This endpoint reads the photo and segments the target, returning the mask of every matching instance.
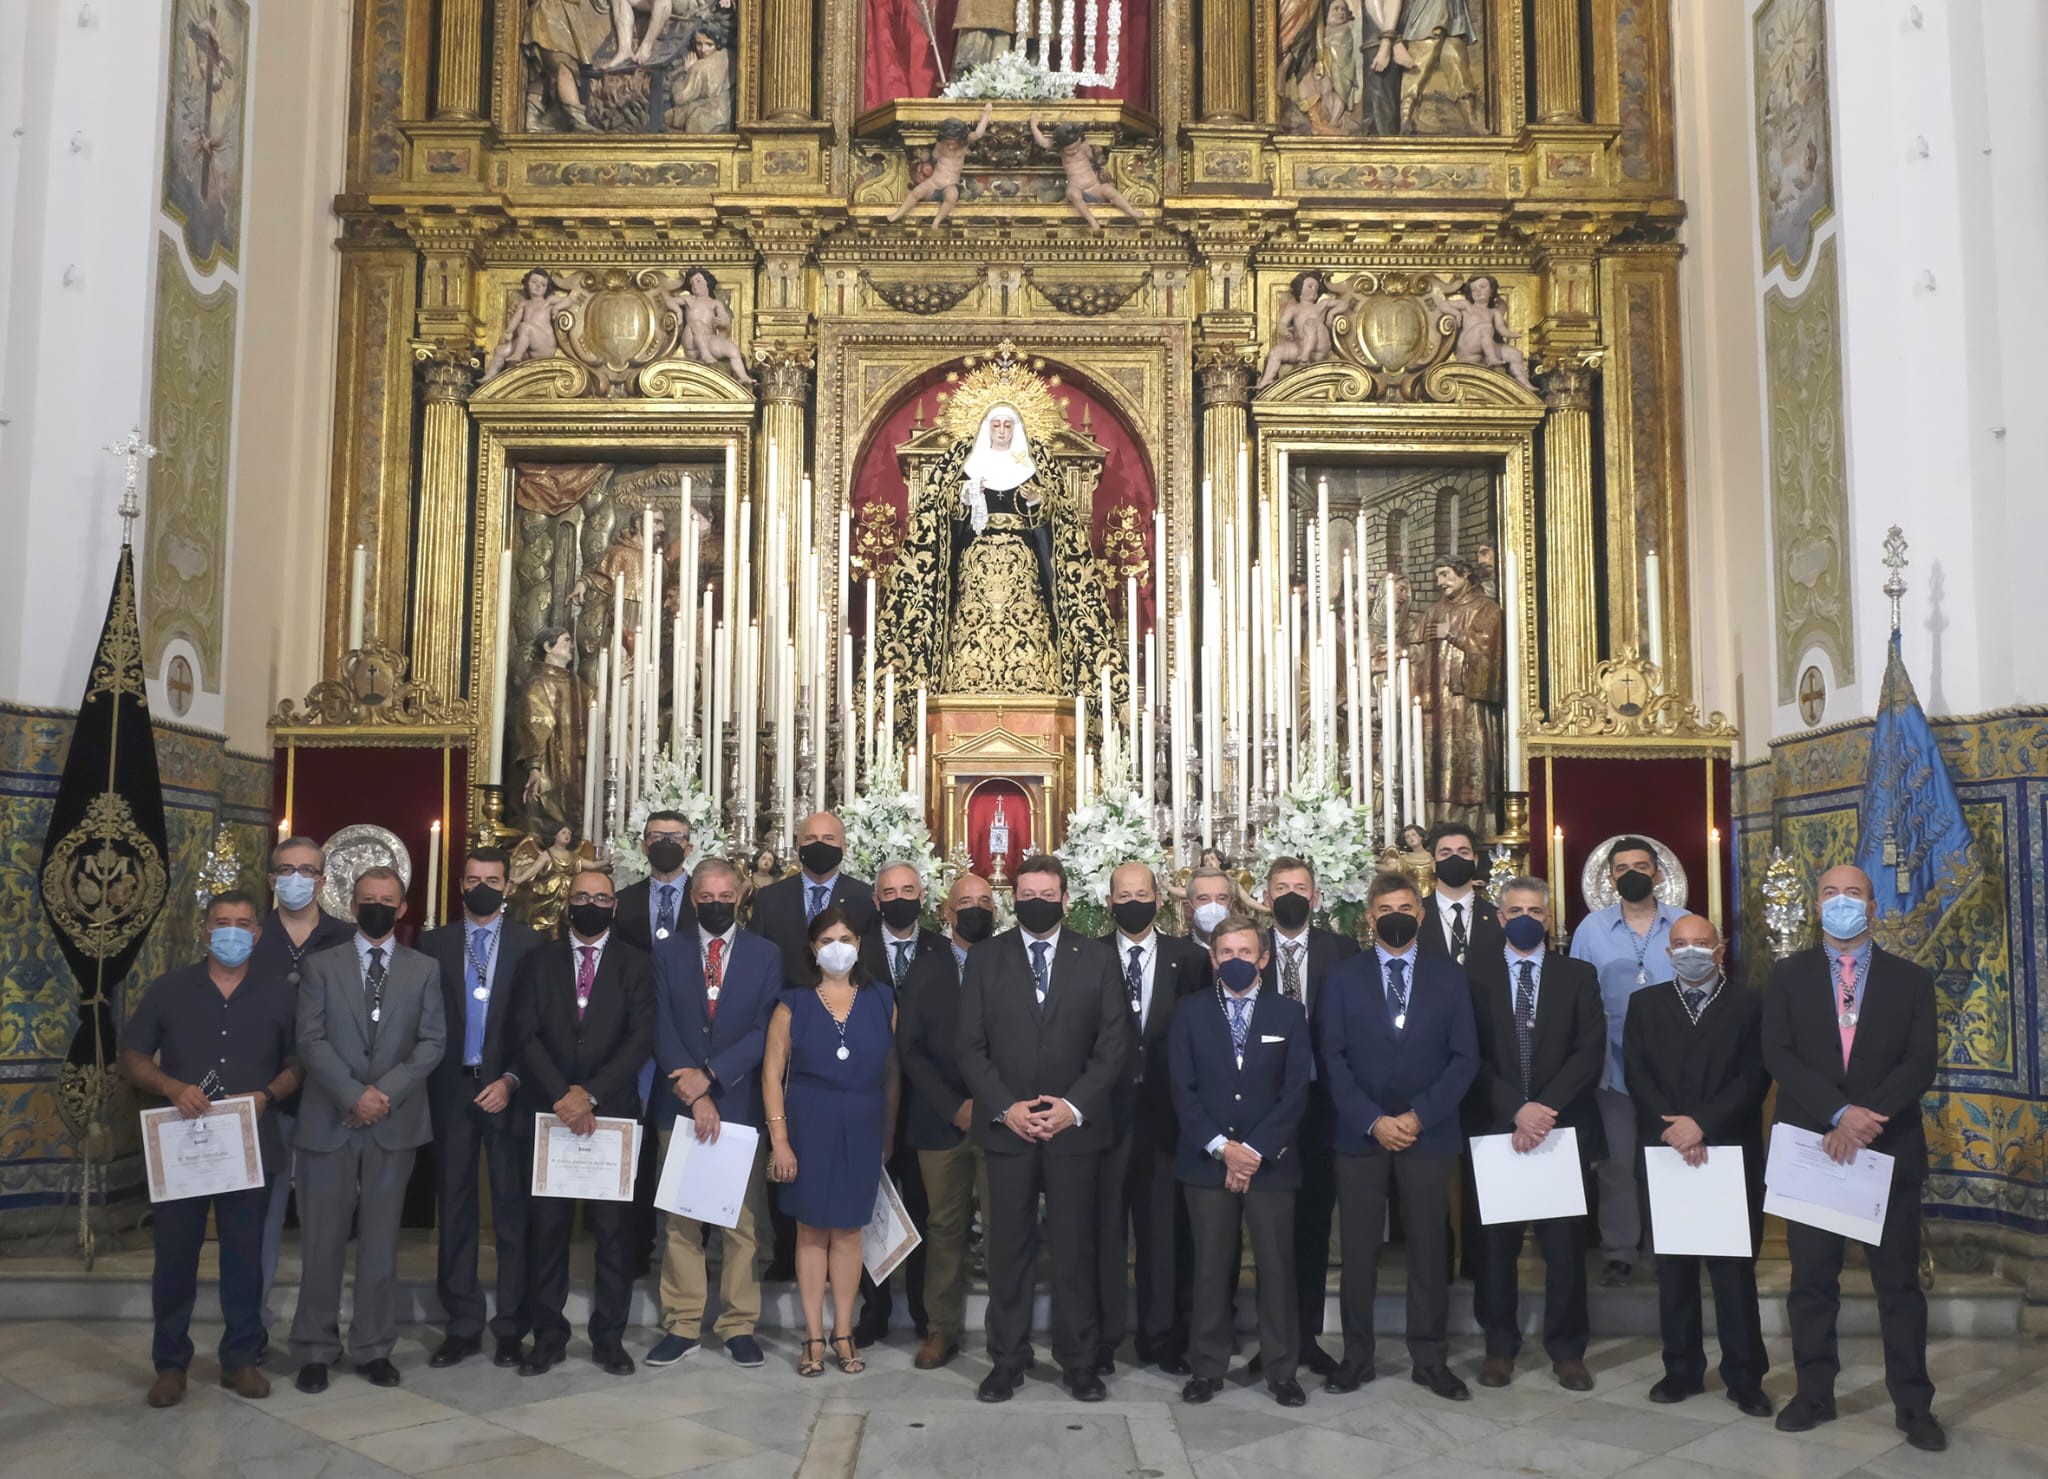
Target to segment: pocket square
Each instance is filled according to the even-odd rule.
[[[1285,1037],[1280,1035],[1262,1035],[1260,1039],[1262,1044],[1278,1044],[1286,1041]]]

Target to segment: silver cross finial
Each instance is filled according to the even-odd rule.
[[[159,450],[143,438],[137,426],[121,441],[108,445],[104,450],[125,460],[125,487],[119,512],[124,522],[123,545],[131,544],[133,522],[141,512],[137,493],[143,461],[159,456]]]
[[[1891,605],[1891,633],[1898,635],[1901,625],[1901,600],[1907,589],[1902,573],[1908,562],[1906,555],[1907,546],[1900,526],[1894,524],[1888,530],[1884,545],[1883,563],[1891,573],[1881,590],[1889,597]]]

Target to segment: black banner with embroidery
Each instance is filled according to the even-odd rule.
[[[82,1027],[110,1024],[110,995],[129,971],[168,894],[168,846],[162,788],[143,675],[132,553],[125,545],[51,815],[39,874],[44,911],[78,982]],[[95,1042],[92,1056],[103,1058],[111,1043]]]

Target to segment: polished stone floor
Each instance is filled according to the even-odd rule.
[[[163,1412],[147,1409],[149,1327],[140,1321],[0,1322],[0,1475],[125,1479],[172,1474],[280,1479],[426,1474],[514,1479],[542,1476],[726,1479],[1262,1479],[1487,1478],[1498,1475],[1726,1479],[1873,1479],[1936,1474],[1964,1479],[2041,1479],[2048,1474],[2048,1342],[2023,1339],[1942,1339],[1929,1353],[1953,1447],[1939,1458],[1906,1448],[1893,1428],[1874,1339],[1845,1341],[1840,1422],[1794,1437],[1742,1416],[1714,1390],[1673,1409],[1649,1405],[1645,1393],[1661,1371],[1653,1341],[1597,1340],[1589,1358],[1599,1384],[1591,1395],[1564,1393],[1529,1350],[1513,1387],[1449,1405],[1410,1384],[1397,1342],[1382,1342],[1379,1381],[1346,1398],[1313,1392],[1305,1409],[1280,1410],[1239,1369],[1226,1393],[1204,1408],[1181,1404],[1176,1380],[1120,1368],[1102,1406],[1069,1401],[1043,1367],[1008,1407],[984,1408],[972,1396],[986,1363],[970,1356],[935,1374],[912,1369],[909,1335],[870,1352],[866,1374],[803,1380],[791,1369],[791,1341],[770,1336],[765,1368],[740,1371],[714,1346],[671,1368],[611,1379],[591,1365],[579,1339],[566,1366],[527,1380],[475,1358],[445,1372],[426,1366],[435,1330],[408,1325],[395,1354],[406,1384],[387,1393],[342,1370],[320,1397],[296,1393],[284,1361],[272,1358],[273,1396],[249,1403],[213,1387],[215,1324],[194,1328],[201,1353],[184,1406]],[[1452,1357],[1469,1378],[1478,1350],[1459,1340]],[[1790,1391],[1790,1371],[1776,1370],[1767,1385],[1779,1401]],[[630,1349],[644,1351],[647,1331],[633,1330]]]

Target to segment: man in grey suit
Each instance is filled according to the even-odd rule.
[[[437,965],[432,958],[396,943],[394,931],[405,910],[402,880],[391,867],[371,867],[358,878],[353,894],[357,931],[352,941],[306,958],[298,998],[297,1029],[306,1083],[297,1130],[303,1275],[291,1336],[301,1392],[325,1391],[328,1367],[343,1353],[340,1325],[341,1287],[351,1220],[357,1223],[358,1241],[354,1304],[347,1348],[359,1372],[376,1386],[397,1387],[400,1377],[389,1357],[395,1341],[396,1259],[403,1196],[418,1146],[432,1139],[427,1085],[444,1051],[446,1018]]]

